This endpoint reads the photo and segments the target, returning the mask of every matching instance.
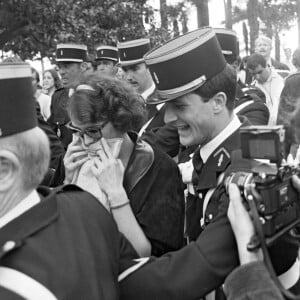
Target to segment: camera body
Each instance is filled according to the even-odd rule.
[[[241,149],[232,153],[232,163],[225,175],[225,186],[227,190],[230,183],[235,183],[240,189],[246,208],[249,209],[249,200],[254,200],[262,225],[265,237],[273,241],[289,230],[298,222],[300,215],[300,211],[298,198],[298,194],[292,185],[292,176],[299,173],[299,166],[285,164],[284,130],[283,126],[248,126],[240,129],[241,145]]]

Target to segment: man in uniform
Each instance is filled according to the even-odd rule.
[[[63,88],[57,90],[53,95],[51,101],[51,114],[48,121],[52,128],[60,139],[66,149],[72,139],[72,135],[70,131],[66,126],[66,125],[70,120],[68,113],[66,109],[68,99],[72,94],[77,85],[80,83],[80,78],[87,72],[91,72],[87,61],[87,46],[78,44],[57,44],[56,59],[62,80]]]
[[[152,104],[165,103],[166,107],[165,118],[165,123],[172,123],[177,127],[181,144],[186,146],[201,145],[196,150],[193,157],[194,172],[193,177],[193,187],[198,196],[198,201],[187,204],[187,218],[191,221],[187,224],[190,239],[195,241],[179,251],[173,252],[145,265],[140,269],[125,279],[121,284],[122,296],[126,299],[198,299],[222,284],[225,278],[238,262],[236,243],[227,216],[227,209],[229,200],[222,183],[224,175],[231,161],[231,152],[240,147],[239,130],[241,123],[234,112],[235,91],[237,82],[235,71],[226,62],[214,32],[211,28],[204,28],[186,34],[170,41],[145,55],[145,61],[152,75],[158,90],[157,99],[151,99]],[[279,242],[270,249],[277,274],[284,274],[284,283],[286,288],[292,287],[297,281],[299,277],[299,263],[297,259],[298,247]],[[295,269],[297,273],[285,282],[286,275]],[[282,256],[283,248],[286,252]],[[114,192],[119,187],[115,186]]]
[[[267,125],[269,120],[269,111],[264,100],[257,94],[264,95],[258,88],[253,87],[249,88],[245,87],[239,79],[238,79],[237,83],[235,107],[235,113],[239,116],[245,116],[249,121],[252,125]],[[239,48],[239,44],[237,35],[235,31],[230,29],[220,28],[214,28],[215,32],[223,54],[225,58],[227,63],[231,65],[236,71],[238,76],[239,67],[240,65]]]
[[[118,51],[116,47],[101,45],[96,48],[96,57],[95,59],[97,67],[96,71],[97,73],[115,77],[118,71],[117,63],[118,61]]]
[[[164,104],[152,105],[148,105],[147,101],[156,96],[156,87],[148,68],[144,60],[144,56],[150,49],[150,40],[146,38],[144,39],[140,39],[123,42],[118,42],[117,46],[119,53],[119,63],[122,68],[126,80],[142,97],[146,101],[147,117],[147,121],[140,130],[139,135],[146,141],[152,145],[154,145],[172,157],[176,156],[178,154],[179,146],[179,141],[177,129],[171,125],[165,124],[164,120],[165,108]]]
[[[119,299],[118,281],[122,280],[131,271],[122,272],[132,266],[136,268],[147,260],[137,262],[130,259],[138,256],[132,247],[120,233],[110,214],[94,197],[74,186],[68,186],[52,191],[46,188],[37,188],[47,170],[49,162],[49,143],[45,134],[37,125],[35,106],[31,83],[31,73],[29,64],[0,64],[0,90],[1,94],[0,113],[0,299],[20,300],[25,299],[41,299],[45,300],[66,299],[88,299],[93,300],[104,299],[115,300]]]

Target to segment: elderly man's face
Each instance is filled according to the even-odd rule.
[[[264,40],[262,40],[258,39],[255,44],[255,52],[262,55],[266,59],[268,60],[271,54],[272,47],[270,43]]]

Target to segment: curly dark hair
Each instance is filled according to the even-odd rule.
[[[83,79],[81,83],[91,87],[95,90],[83,89],[76,90],[72,96],[68,104],[68,108],[69,114],[81,123],[111,122],[114,128],[124,133],[128,131],[138,131],[145,122],[146,110],[144,101],[141,96],[136,93],[128,84],[115,78],[102,76],[94,74]]]

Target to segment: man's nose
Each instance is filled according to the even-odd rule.
[[[89,145],[94,143],[95,142],[94,139],[85,134],[83,134],[83,141],[86,146],[90,146]]]

